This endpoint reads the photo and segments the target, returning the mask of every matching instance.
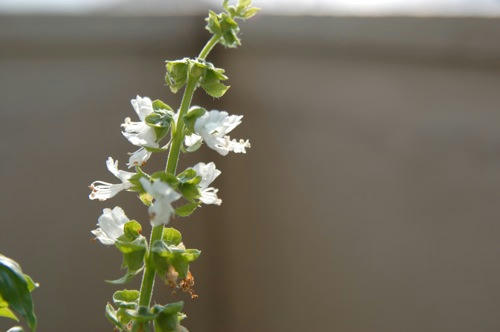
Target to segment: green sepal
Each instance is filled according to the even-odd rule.
[[[212,70],[207,70],[206,73],[200,83],[201,87],[205,90],[206,93],[213,97],[218,98],[223,96],[230,86],[227,86],[220,82],[220,79],[216,73]]]
[[[155,110],[145,118],[146,124],[153,128],[155,132],[156,137],[156,141],[158,142],[167,135],[169,131],[172,124],[173,120],[174,113],[171,111],[163,109]],[[164,150],[160,148],[151,148],[156,150],[150,152],[159,152]]]
[[[179,182],[176,176],[172,174],[167,173],[164,171],[159,171],[152,174],[151,177],[152,180],[160,180],[168,184],[172,189],[176,190]]]
[[[178,188],[178,189],[185,199],[191,201],[199,198],[200,196],[199,188],[197,184],[195,183],[179,183]]]
[[[147,252],[147,241],[144,236],[140,235],[141,226],[135,221],[130,221],[124,225],[124,234],[117,239],[114,246],[123,254],[122,268],[127,269],[127,273],[121,278],[114,280],[107,280],[108,283],[117,284],[122,284],[129,281],[143,269],[145,256]]]
[[[166,61],[166,71],[167,69],[165,80],[168,85],[173,93],[175,93],[181,89],[186,83],[188,75],[189,63],[189,58],[183,58],[185,59],[170,61]]]
[[[138,166],[135,167],[136,171],[136,175],[135,173],[132,177],[130,177],[128,181],[132,184],[132,187],[127,190],[140,193],[145,192],[145,191],[140,181],[141,177],[142,178],[150,179],[150,176],[142,170],[142,168]]]
[[[170,141],[168,144],[162,147],[152,147],[144,146],[144,149],[150,152],[157,153],[159,153],[164,152],[168,150],[168,145],[169,147]],[[156,131],[158,128],[155,128],[155,132]]]
[[[195,211],[198,206],[198,203],[196,202],[190,202],[176,208],[175,211],[177,215],[182,217],[186,217],[190,215]]]
[[[18,263],[11,259],[0,254],[0,295],[4,302],[8,303],[8,309],[17,313],[26,320],[27,324],[32,330],[36,330],[37,321],[34,313],[33,302],[30,292],[38,285],[33,282],[31,278],[26,276],[22,271]],[[5,310],[4,314],[8,314]]]
[[[125,309],[124,312],[125,315],[132,320],[141,323],[148,322],[154,320],[156,315],[149,311],[149,308],[142,306],[138,307],[140,308],[134,309]]]
[[[195,261],[200,255],[201,251],[194,249],[184,249],[184,247],[180,245],[167,245],[162,239],[154,242],[151,250],[153,257],[153,261],[158,272],[161,271],[160,276],[164,275],[170,264],[175,269],[181,279],[185,278],[189,269],[189,264]]]
[[[187,168],[187,169],[177,175],[177,178],[180,184],[193,184],[195,185],[200,183],[201,182],[201,178],[196,172],[193,168]]]
[[[119,319],[116,311],[110,303],[107,303],[106,307],[105,308],[105,317],[117,328],[121,331],[125,331],[126,330],[125,326],[121,323]]]
[[[155,332],[175,332],[179,331],[181,316],[182,318],[182,313],[180,313],[184,305],[183,301],[178,301],[180,302],[171,303],[164,306],[159,305],[155,305],[152,310],[156,316],[154,322]]]
[[[113,303],[120,308],[132,309],[137,307],[139,299],[140,293],[138,290],[131,290],[123,289],[125,290],[120,290],[115,292],[113,295]]]
[[[186,132],[186,134],[190,134],[194,133],[195,129],[194,130],[195,123],[198,118],[202,116],[206,113],[206,109],[202,107],[196,106],[192,106],[189,110],[184,116],[184,121]]]
[[[184,144],[181,146],[181,151],[184,153],[190,152],[189,153],[197,151],[201,146],[203,142],[202,138],[200,136],[198,140],[195,144],[188,147],[185,147]]]
[[[158,99],[157,99],[152,102],[153,111],[154,110],[166,110],[173,111],[172,107],[169,106],[169,105],[162,101]]]
[[[152,195],[146,192],[142,192],[144,193],[140,193],[138,197],[144,205],[149,206],[152,204],[153,199]]]
[[[124,234],[126,238],[130,241],[134,240],[140,235],[142,231],[142,227],[140,223],[135,220],[130,220],[129,222],[125,223],[124,228]]]
[[[162,240],[168,245],[172,245],[176,246],[179,245],[182,241],[182,235],[177,229],[170,227],[165,227],[163,230],[162,236]]]

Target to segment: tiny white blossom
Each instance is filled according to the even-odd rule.
[[[193,168],[200,177],[201,175],[201,180],[199,184],[200,194],[200,201],[205,204],[212,204],[219,205],[223,202],[217,196],[218,189],[209,186],[222,172],[216,168],[215,163],[211,162],[207,164],[202,162],[201,163],[196,164]]]
[[[153,226],[157,226],[163,224],[165,225],[169,223],[170,215],[175,212],[171,204],[175,201],[179,199],[181,195],[172,189],[167,183],[157,180],[152,183],[145,178],[141,178],[140,181],[144,189],[154,198],[154,202],[150,206],[148,210],[149,212],[151,223]]]
[[[103,209],[103,213],[98,219],[98,228],[90,232],[103,244],[106,245],[113,245],[120,236],[124,234],[124,224],[128,222],[129,218],[125,214],[122,208],[117,206],[112,209],[107,208]]]
[[[127,164],[129,168],[144,165],[151,155],[151,152],[146,150],[144,147],[158,148],[159,145],[156,141],[156,135],[154,129],[145,122],[146,117],[153,112],[153,106],[150,98],[137,96],[136,98],[131,100],[132,105],[139,118],[140,121],[134,123],[129,117],[125,118],[124,123],[121,125],[123,129],[122,133],[129,141],[132,144],[141,148],[132,153]]]
[[[133,185],[128,181],[135,173],[124,171],[118,169],[118,161],[114,161],[111,156],[107,158],[106,165],[108,170],[116,177],[121,180],[121,183],[116,184],[112,184],[107,182],[101,181],[93,181],[89,187],[92,191],[89,195],[89,199],[93,200],[96,199],[103,201],[112,197],[116,195],[120,191],[129,189]]]
[[[196,120],[194,127],[195,133],[198,137],[191,135],[185,138],[185,143],[188,150],[198,144],[201,144],[201,140],[205,141],[210,148],[215,150],[220,154],[224,156],[228,154],[228,152],[232,151],[236,153],[246,153],[246,148],[250,148],[250,141],[241,139],[239,140],[231,139],[227,134],[229,133],[237,126],[241,123],[242,115],[230,115],[224,111],[213,110],[207,112]]]

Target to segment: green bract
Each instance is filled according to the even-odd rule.
[[[193,59],[185,58],[181,60],[167,61],[166,67],[167,71],[166,76],[166,83],[170,86],[171,91],[175,93],[186,84],[189,75],[197,80],[198,84],[211,96],[217,98],[222,96],[230,88],[219,81],[228,80],[228,76],[224,75],[224,70],[220,68],[216,68],[213,64],[200,59]]]
[[[172,266],[177,273],[179,278],[183,279],[186,278],[189,268],[189,264],[195,261],[200,256],[201,251],[194,249],[187,249],[181,244],[182,238],[180,232],[172,228],[163,234],[162,239],[154,242],[151,249],[151,253],[155,267],[159,275],[164,279],[169,266]]]
[[[18,319],[14,312],[15,312],[25,319],[28,325],[32,330],[36,329],[37,322],[34,310],[32,298],[30,293],[38,286],[29,276],[23,273],[18,263],[11,259],[1,254],[0,255],[0,316],[12,319],[18,321]]]
[[[127,273],[121,278],[114,280],[109,280],[108,283],[118,284],[122,284],[129,281],[142,270],[144,264],[144,260],[147,250],[147,240],[139,233],[143,230],[141,226],[137,221],[133,220],[128,222],[124,225],[124,234],[118,238],[114,245],[122,252],[123,256],[122,268],[127,269]]]

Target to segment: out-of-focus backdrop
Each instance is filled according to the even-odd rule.
[[[227,70],[231,90],[217,101],[197,93],[194,102],[245,116],[233,136],[252,139],[249,154],[223,157],[204,147],[194,155],[183,155],[182,168],[201,160],[214,161],[223,174],[216,182],[224,202],[222,207],[205,207],[190,218],[173,220],[172,225],[183,231],[186,244],[204,251],[193,267],[199,299],[172,296],[166,287],[158,287],[154,300],[160,303],[184,298],[189,317],[185,325],[193,332],[265,332],[278,331],[401,332],[491,332],[500,330],[500,42],[500,1],[375,1],[261,1],[262,14],[242,25],[243,46],[235,50],[218,47],[208,60]],[[92,241],[90,234],[103,207],[123,206],[128,216],[142,220],[148,233],[146,211],[131,193],[101,203],[87,200],[88,184],[94,180],[115,181],[105,168],[106,156],[118,158],[123,166],[132,148],[120,133],[120,124],[126,116],[134,116],[129,100],[139,93],[177,105],[181,96],[171,94],[163,82],[164,60],[196,55],[207,38],[202,15],[215,1],[152,1],[4,0],[0,4],[0,175],[3,189],[0,194],[0,252],[17,260],[42,286],[34,293],[40,331],[111,331],[111,327],[104,317],[104,307],[116,287],[103,282],[120,276],[120,253]],[[164,160],[156,155],[147,169],[161,168]],[[11,325],[1,320],[0,331]]]

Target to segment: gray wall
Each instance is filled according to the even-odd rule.
[[[499,214],[496,201],[500,187],[500,71],[499,20],[493,19],[314,18],[261,17],[243,25],[244,46],[236,50],[216,49],[210,60],[227,70],[232,87],[224,98],[214,101],[198,93],[196,102],[245,115],[244,123],[233,135],[252,138],[251,153],[222,158],[206,148],[184,160],[184,166],[199,160],[214,160],[224,174],[217,181],[224,203],[221,208],[207,207],[188,220],[174,220],[173,225],[183,231],[187,245],[203,249],[202,258],[193,266],[200,298],[193,303],[187,298],[188,327],[193,331],[371,331],[498,331],[500,324]],[[130,193],[103,203],[87,201],[87,185],[95,179],[112,180],[103,163],[110,153],[124,164],[131,148],[118,132],[123,117],[133,115],[128,101],[138,93],[178,104],[179,96],[170,94],[162,84],[164,59],[196,54],[206,38],[201,18],[21,17],[0,17],[0,143],[2,191],[0,198],[0,251],[14,258],[43,286],[34,293],[41,331],[110,331],[102,311],[114,288],[102,280],[119,276],[119,253],[92,242],[90,232],[102,207],[122,205],[129,216],[146,221],[145,211]],[[174,299],[163,286],[154,298],[161,303]],[[159,156],[152,161],[151,169],[160,168],[163,162]]]

